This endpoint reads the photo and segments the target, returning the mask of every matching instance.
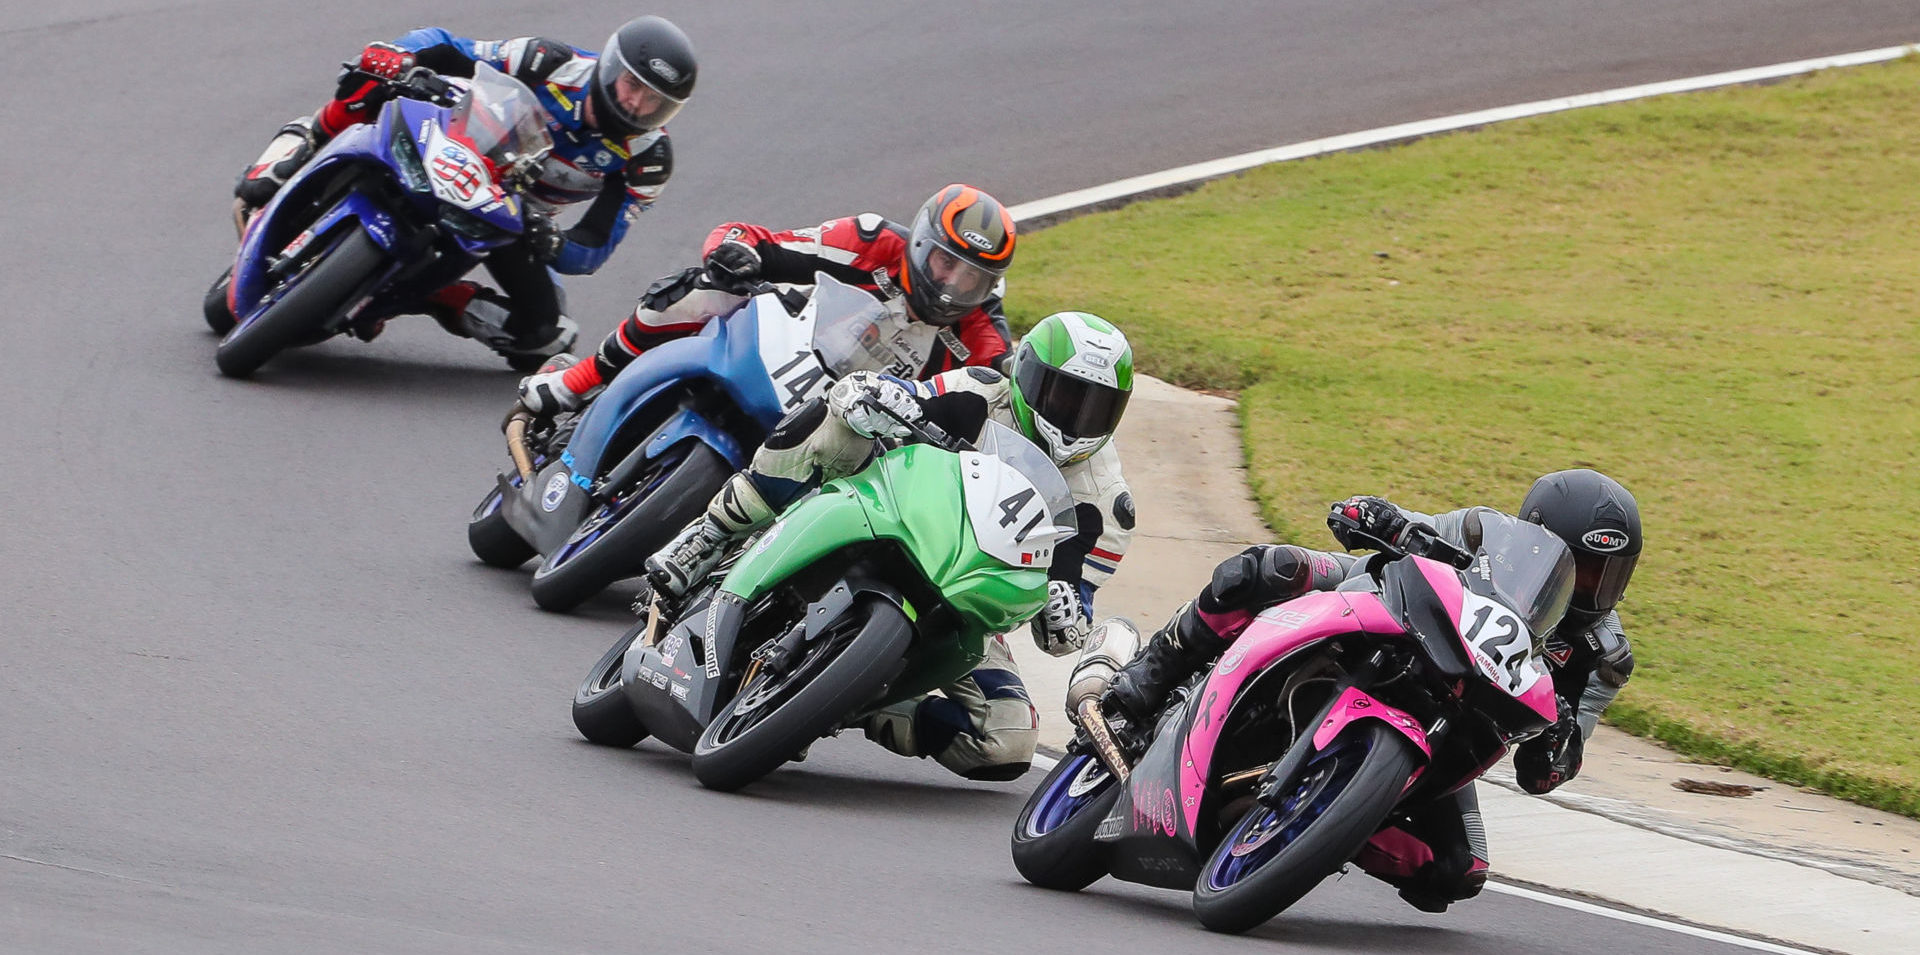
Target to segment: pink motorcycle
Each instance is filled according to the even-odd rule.
[[[1382,875],[1409,875],[1413,866],[1382,823],[1468,785],[1502,758],[1508,747],[1540,733],[1559,716],[1553,686],[1537,644],[1564,613],[1575,576],[1572,556],[1558,537],[1538,526],[1483,508],[1468,517],[1465,551],[1418,527],[1404,549],[1385,546],[1336,591],[1310,594],[1260,612],[1211,670],[1171,696],[1152,726],[1131,727],[1103,716],[1098,700],[1115,667],[1131,656],[1140,636],[1125,620],[1109,621],[1083,654],[1068,701],[1080,730],[1063,759],[1032,794],[1016,821],[1012,850],[1017,869],[1032,884],[1075,892],[1108,873],[1125,881],[1192,891],[1194,913],[1209,930],[1238,933],[1270,920],[1351,860]]]

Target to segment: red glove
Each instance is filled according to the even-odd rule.
[[[383,42],[375,42],[367,46],[362,52],[357,69],[388,79],[396,79],[415,65],[415,59],[413,54],[392,44]]]

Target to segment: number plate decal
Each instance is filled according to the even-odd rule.
[[[1469,591],[1463,591],[1461,617],[1456,623],[1466,650],[1476,667],[1489,681],[1516,698],[1524,696],[1539,679],[1546,675],[1544,668],[1533,652],[1532,637],[1516,612],[1497,601]]]
[[[1050,568],[1055,545],[1070,532],[1053,524],[1047,511],[1046,499],[1020,471],[991,456],[969,451],[959,456],[968,515],[981,550],[1013,567]]]

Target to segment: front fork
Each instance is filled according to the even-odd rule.
[[[1256,798],[1263,804],[1276,810],[1291,790],[1293,781],[1310,761],[1334,742],[1348,726],[1366,719],[1375,719],[1384,722],[1404,735],[1430,760],[1434,739],[1446,731],[1446,720],[1441,718],[1430,728],[1425,727],[1412,715],[1378,700],[1359,687],[1372,684],[1387,660],[1385,652],[1376,652],[1366,663],[1335,685],[1335,691],[1309,724],[1313,731],[1300,730],[1286,753],[1261,775],[1255,789]]]

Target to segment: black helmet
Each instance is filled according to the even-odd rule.
[[[913,316],[929,325],[950,326],[984,303],[998,285],[1012,259],[1016,237],[1012,216],[995,198],[969,185],[952,184],[939,191],[922,206],[914,221],[907,246],[903,282]]]
[[[1618,481],[1590,469],[1574,469],[1550,473],[1536,480],[1520,505],[1520,518],[1542,525],[1564,540],[1574,555],[1577,576],[1567,618],[1589,624],[1616,607],[1630,579],[1642,548],[1640,515],[1634,497]]]
[[[621,140],[662,127],[678,112],[693,91],[697,69],[694,53],[684,33],[671,22],[656,16],[640,16],[621,26],[607,40],[589,85],[596,129],[609,139]]]

